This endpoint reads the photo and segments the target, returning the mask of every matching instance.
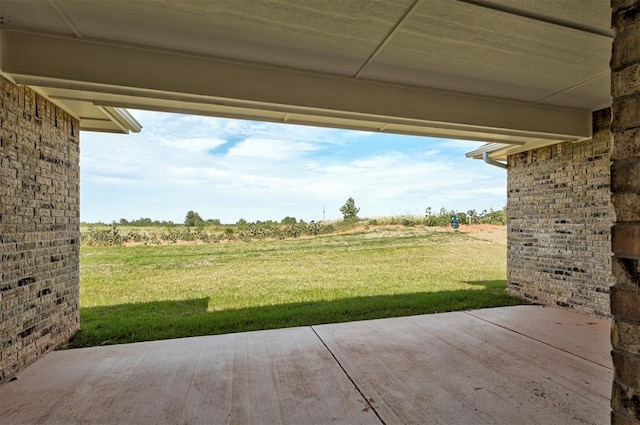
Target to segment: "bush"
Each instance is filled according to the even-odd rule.
[[[221,225],[208,232],[201,226],[193,227],[177,225],[168,221],[164,230],[160,232],[135,229],[123,234],[115,221],[109,227],[102,223],[90,224],[87,231],[81,232],[81,242],[86,245],[121,245],[128,242],[149,244],[176,243],[180,241],[210,243],[214,243],[226,240],[231,241],[244,241],[248,242],[256,240],[296,238],[305,235],[311,236],[334,233],[337,227],[341,230],[347,230],[356,227],[359,208],[356,208],[352,197],[343,206],[346,219],[341,222],[332,223],[298,220],[293,217],[286,217],[279,223],[271,220],[265,221],[248,222],[244,219],[240,219],[235,226]],[[478,213],[474,210],[459,212],[442,208],[435,214],[430,207],[425,210],[425,218],[406,215],[391,217],[381,217],[367,221],[365,229],[369,226],[399,224],[409,227],[419,225],[447,227],[451,222],[451,215],[458,214],[459,224],[482,224],[505,225],[507,220],[506,206],[497,212],[492,209]],[[120,222],[128,221],[121,218]]]
[[[290,217],[288,216],[282,219],[281,224],[286,225],[293,225],[297,224],[297,221],[295,217]]]
[[[402,224],[403,225],[407,227],[411,227],[415,226],[415,223],[413,219],[407,218],[403,218],[401,222]]]
[[[424,224],[427,226],[448,226],[451,220],[451,216],[455,214],[458,216],[458,220],[460,224],[482,224],[505,225],[507,221],[507,215],[506,206],[495,212],[492,208],[488,211],[484,209],[481,213],[477,213],[476,210],[470,210],[466,212],[457,212],[453,210],[448,211],[444,208],[440,209],[438,214],[433,214],[431,207],[428,207],[425,212]]]
[[[81,241],[89,245],[105,245],[109,246],[120,245],[127,240],[121,235],[116,223],[114,222],[109,229],[99,230],[92,226],[89,227],[87,234],[81,236]]]

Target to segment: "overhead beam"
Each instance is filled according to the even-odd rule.
[[[221,105],[242,106],[258,109],[329,116],[333,114],[382,122],[403,121],[437,127],[476,129],[485,132],[509,133],[562,140],[579,140],[590,136],[590,111],[569,109],[484,97],[480,97],[366,80],[280,68],[258,64],[234,62],[224,59],[94,40],[72,38],[5,29],[0,31],[0,43],[3,70],[24,84],[31,84],[30,78],[44,86],[139,95],[140,89],[149,96],[181,98],[202,96]]]

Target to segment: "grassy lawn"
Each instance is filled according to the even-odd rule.
[[[506,295],[506,247],[502,244],[479,239],[460,233],[407,228],[394,230],[380,229],[357,233],[275,241],[189,245],[92,247],[81,247],[81,330],[67,347],[79,347],[326,323],[519,304],[520,300]]]

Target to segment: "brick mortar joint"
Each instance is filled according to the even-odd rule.
[[[627,156],[623,157],[614,159],[611,160],[611,166],[616,165],[624,166],[625,165],[633,165],[639,162],[640,157],[636,156]],[[621,132],[614,134],[614,138],[617,134],[619,134],[623,133]],[[621,135],[621,138],[625,138],[626,140],[626,137]],[[637,131],[637,129],[634,129],[630,131]],[[638,97],[640,98],[640,93],[638,93]]]
[[[621,15],[625,14],[630,11],[634,12],[640,7],[632,2],[631,4],[620,4],[615,7],[612,4],[611,27],[615,31],[614,40],[620,37],[624,37],[628,31],[632,33],[640,31],[640,21],[634,22],[634,17],[619,19]]]
[[[625,9],[629,9],[631,7],[625,1],[617,0],[613,0],[609,3],[611,3],[612,13],[612,15],[617,15],[621,10]]]
[[[640,294],[640,287],[638,286],[633,286],[627,285],[617,282],[616,283],[616,284],[612,286],[611,285],[611,289],[620,290],[622,290],[626,292],[635,292],[639,294]]]
[[[612,224],[611,230],[615,227],[623,228],[636,227],[640,228],[640,221],[615,221]],[[622,191],[620,192],[615,192],[611,193],[612,197],[617,194],[627,194],[631,193],[634,194],[639,192],[633,191]]]
[[[632,319],[628,318],[628,317],[615,315],[613,324],[619,323],[623,323],[629,325],[635,326],[636,327],[640,327],[640,319]]]
[[[640,6],[636,3],[625,3],[623,2],[616,4],[615,0],[611,1],[611,26],[615,33],[615,39],[621,36],[628,30],[637,31],[640,26],[640,22],[636,22],[629,25],[625,25],[624,22],[629,20],[633,21],[633,16],[631,19],[623,17],[619,20],[620,16],[628,12],[637,13]]]
[[[636,388],[627,384],[620,380],[614,377],[614,385],[618,385],[621,389],[625,391],[632,390],[632,392],[638,394],[640,391]],[[613,410],[616,411],[615,407]],[[626,411],[625,414],[626,416]]]
[[[640,260],[640,256],[639,255],[623,254],[619,253],[621,252],[613,252],[614,256],[614,258],[619,259],[638,260]]]
[[[640,362],[640,354],[631,353],[627,351],[617,348],[612,348],[611,352],[614,354],[620,355],[626,357],[636,360]]]
[[[640,65],[640,59],[638,59],[625,63],[624,65],[612,66],[611,68],[611,72],[613,73],[617,73],[626,69],[633,66]],[[619,98],[617,97],[613,99],[615,103],[615,100]]]
[[[635,422],[634,418],[628,415],[626,411],[620,408],[618,408],[612,407],[612,413],[616,416],[622,419],[631,423],[631,422]]]

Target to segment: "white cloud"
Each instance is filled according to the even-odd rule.
[[[206,152],[211,151],[226,143],[225,140],[210,138],[189,138],[191,139],[162,140],[160,143],[166,146],[193,152]]]
[[[464,157],[463,152],[479,145],[475,143],[422,138],[403,138],[380,134],[329,129],[135,111],[133,115],[145,125],[142,133],[126,136],[83,133],[81,139],[81,219],[87,221],[109,221],[123,217],[132,218],[141,216],[182,221],[187,210],[196,210],[204,217],[234,222],[241,217],[250,220],[280,219],[288,215],[306,219],[322,220],[322,210],[326,207],[326,219],[340,217],[338,208],[352,195],[364,216],[380,216],[413,212],[422,214],[427,206],[460,210],[501,208],[506,200],[505,171]],[[229,149],[216,149],[228,145]]]
[[[244,121],[235,119],[215,118],[193,115],[168,114],[139,110],[130,111],[143,126],[143,132],[152,139],[164,138],[168,134],[187,134],[191,137],[209,137],[226,140],[232,138],[249,139],[247,138],[304,141],[329,144],[342,144],[345,139],[353,139],[359,137],[366,137],[371,133],[351,131],[346,137],[344,131],[327,128],[252,121]]]
[[[133,177],[126,177],[110,176],[98,175],[91,175],[91,181],[95,183],[110,185],[128,185],[135,184],[137,181],[137,179]]]
[[[230,149],[228,153],[230,157],[242,157],[257,158],[263,160],[285,160],[294,159],[300,157],[302,153],[316,151],[320,148],[313,144],[308,142],[289,141],[270,139],[248,138]]]

